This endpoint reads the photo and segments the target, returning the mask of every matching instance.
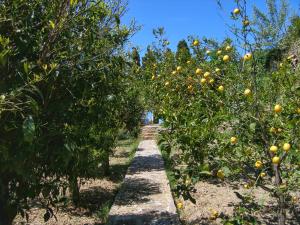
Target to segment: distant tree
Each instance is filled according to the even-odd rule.
[[[180,40],[177,46],[176,57],[176,59],[179,64],[186,63],[190,58],[191,60],[191,55],[190,50],[186,41],[184,40]]]
[[[137,48],[134,47],[132,50],[131,56],[134,63],[138,66],[142,65],[140,63],[140,56],[138,51]]]
[[[261,44],[261,47],[270,48],[275,48],[279,47],[280,42],[286,33],[286,28],[289,18],[289,5],[287,0],[280,0],[280,6],[276,0],[266,0],[267,12],[263,12],[255,6],[253,8],[253,19],[255,30],[254,28],[255,35],[256,33],[257,42]]]

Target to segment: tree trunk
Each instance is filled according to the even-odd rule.
[[[3,225],[11,225],[14,219],[17,214],[17,205],[13,204],[15,205],[10,204],[9,199],[9,195],[8,182],[4,182],[0,180],[0,224]]]
[[[109,176],[110,175],[110,171],[109,156],[109,152],[107,149],[104,153],[104,156],[102,166],[103,171],[105,176]]]
[[[76,207],[78,206],[80,199],[80,193],[79,188],[78,181],[76,176],[72,177],[69,177],[69,186],[71,194],[72,200],[72,201]]]
[[[278,225],[285,225],[286,217],[286,209],[285,198],[284,193],[280,193],[282,192],[278,193],[277,192],[278,204]],[[278,188],[282,183],[282,180],[280,174],[280,170],[279,165],[274,165],[273,170],[274,168],[275,176],[275,183]]]

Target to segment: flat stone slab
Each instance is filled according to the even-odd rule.
[[[110,211],[108,221],[108,225],[178,225],[180,224],[169,185],[168,179],[165,172],[163,159],[156,143],[155,140],[144,140],[140,142],[138,149],[131,165],[128,170],[127,174],[120,190]]]

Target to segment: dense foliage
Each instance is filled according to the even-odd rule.
[[[142,110],[137,90],[132,90],[134,83],[134,74],[131,69],[133,62],[124,52],[124,45],[136,27],[127,27],[121,24],[121,18],[126,8],[126,2],[119,0],[108,1],[102,0],[27,0],[0,0],[0,65],[1,69],[0,84],[0,127],[0,224],[10,224],[18,211],[24,215],[28,198],[33,198],[42,193],[43,197],[49,200],[49,204],[55,202],[62,191],[68,186],[72,192],[74,203],[78,201],[78,177],[94,177],[108,172],[109,152],[114,147],[119,128],[127,127],[130,131],[137,130]],[[50,208],[45,215],[46,220],[50,215]],[[129,107],[133,104],[140,107]],[[131,113],[128,109],[136,111]]]
[[[284,44],[289,34],[285,34],[280,41],[274,38],[274,48],[270,48],[271,44],[266,42],[262,46],[262,33],[255,30],[257,27],[247,14],[246,1],[237,1],[237,7],[231,15],[235,23],[232,30],[235,34],[242,49],[238,48],[228,39],[221,43],[206,39],[200,40],[196,38],[190,37],[190,48],[181,40],[175,53],[161,44],[159,50],[155,47],[149,48],[146,60],[143,60],[144,76],[148,81],[152,107],[158,112],[168,130],[162,134],[161,141],[164,151],[168,152],[174,161],[174,172],[177,179],[176,193],[194,201],[190,193],[193,191],[193,183],[202,177],[213,176],[221,180],[226,179],[240,179],[245,180],[245,188],[263,187],[278,199],[278,218],[279,224],[284,224],[287,204],[293,204],[293,192],[298,189],[300,182],[299,129],[300,115],[300,92],[299,69],[296,63],[296,55],[288,55],[287,46],[283,46],[276,51],[279,42]],[[281,27],[285,18],[283,14],[278,22],[271,20]],[[163,43],[163,29],[158,38],[158,44]],[[271,30],[263,40],[271,40],[267,37],[273,38]],[[271,55],[280,57],[269,59],[270,63],[266,62]],[[243,215],[239,220],[238,224],[243,224]]]

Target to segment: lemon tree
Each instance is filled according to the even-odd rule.
[[[253,188],[260,186],[276,197],[278,201],[277,224],[285,224],[287,204],[293,204],[293,195],[299,184],[299,133],[299,72],[293,63],[294,56],[279,57],[272,62],[272,67],[267,63],[271,50],[262,45],[256,35],[254,23],[247,14],[245,1],[237,1],[237,6],[231,14],[235,24],[231,29],[236,35],[239,48],[228,38],[221,43],[212,40],[189,37],[189,47],[182,45],[175,53],[161,45],[159,49],[152,47],[152,61],[144,61],[145,74],[150,93],[153,106],[163,120],[165,125],[168,129],[161,136],[164,148],[172,156],[173,162],[174,175],[177,180],[176,193],[194,201],[190,193],[193,189],[193,183],[202,177],[213,176],[221,180],[246,178],[245,188]],[[285,37],[289,37],[288,32],[281,42],[285,44]],[[187,57],[189,51],[191,57]]]

